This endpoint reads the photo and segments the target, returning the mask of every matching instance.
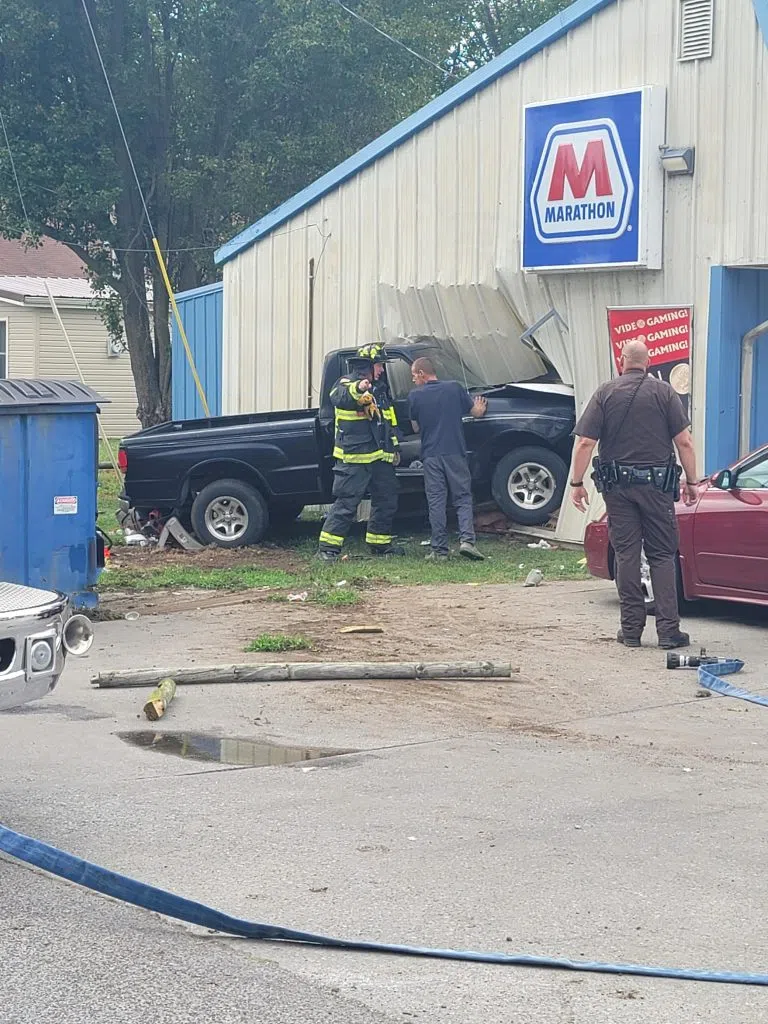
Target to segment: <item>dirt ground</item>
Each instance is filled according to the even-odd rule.
[[[364,722],[377,731],[377,742],[400,742],[413,723],[461,735],[480,728],[510,729],[536,736],[602,744],[618,742],[681,751],[682,739],[675,727],[647,732],[642,725],[645,712],[666,707],[686,710],[685,749],[707,759],[716,756],[706,728],[697,742],[697,721],[712,718],[704,706],[713,700],[698,699],[696,672],[668,672],[650,619],[642,650],[629,652],[617,645],[618,606],[613,586],[596,581],[549,584],[530,590],[518,586],[463,584],[388,588],[372,593],[353,607],[328,607],[305,603],[275,603],[263,592],[219,593],[191,590],[106,595],[101,605],[117,618],[134,611],[141,618],[132,625],[178,640],[190,664],[260,663],[281,661],[490,660],[512,662],[512,682],[445,683],[395,682],[314,685],[311,689],[283,684],[265,694],[265,705],[276,722],[275,705],[297,701],[314,709],[299,721],[285,721],[281,732],[299,739],[310,722],[333,720],[321,733],[335,744],[347,745]],[[749,664],[738,685],[759,689],[765,659],[758,656],[764,645],[768,616],[761,609],[706,607],[688,624],[696,652],[700,644],[713,652],[742,656]],[[246,643],[261,632],[300,634],[311,640],[312,650],[287,654],[245,654]],[[715,698],[728,706],[721,712],[724,724],[751,712],[748,704]],[[381,626],[382,635],[341,634],[342,627],[365,624]],[[188,646],[183,638],[197,632],[200,640]],[[224,687],[231,694],[246,687]],[[154,660],[144,654],[142,668]]]

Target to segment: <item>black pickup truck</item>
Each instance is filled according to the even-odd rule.
[[[172,514],[179,516],[203,543],[233,548],[257,542],[273,524],[296,518],[305,506],[331,502],[333,409],[327,397],[335,380],[347,371],[351,349],[334,351],[325,358],[320,392],[324,397],[320,409],[251,414],[164,423],[123,439],[118,461],[126,477],[121,502],[124,520],[144,532],[155,530]],[[387,374],[403,436],[398,474],[403,511],[423,501],[423,475],[419,466],[420,442],[408,419],[408,394],[412,387],[410,366],[418,356],[430,356],[441,378],[462,380],[473,394],[483,394],[488,400],[487,414],[481,419],[465,418],[465,433],[477,500],[492,497],[512,520],[525,525],[544,524],[559,507],[567,481],[575,416],[573,389],[560,383],[554,371],[529,382],[489,385],[467,378],[466,367],[438,346],[418,343],[388,346]]]

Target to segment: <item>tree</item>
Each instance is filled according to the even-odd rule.
[[[561,4],[554,0],[346,0],[346,5],[446,70],[443,74],[350,15],[336,0],[85,0],[100,45],[146,203],[145,211],[110,101],[81,0],[5,0],[0,9],[0,94],[33,236],[46,235],[65,243],[82,258],[104,299],[104,314],[113,331],[124,329],[137,391],[139,419],[146,427],[169,417],[171,372],[168,299],[151,246],[152,227],[165,253],[173,286],[180,290],[214,279],[212,249],[417,108]],[[27,228],[5,153],[0,150],[0,232],[18,238]]]
[[[573,0],[459,0],[455,16],[457,24],[456,43],[452,49],[448,67],[455,72],[475,70],[523,38],[546,21],[568,7]]]
[[[361,28],[334,5],[277,0],[87,0],[147,206],[145,213],[79,0],[6,0],[0,12],[0,74],[3,84],[2,101],[33,232],[64,242],[84,260],[97,287],[119,297],[119,317],[112,302],[107,311],[113,327],[123,321],[138,397],[138,415],[145,426],[168,418],[170,379],[169,303],[152,249],[150,222],[165,252],[174,286],[189,287],[213,277],[212,250],[221,241],[405,114],[433,92],[435,73],[412,67],[378,39],[361,41]],[[26,227],[4,153],[0,202],[4,234],[17,238]]]

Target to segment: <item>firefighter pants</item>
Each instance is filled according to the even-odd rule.
[[[617,587],[621,609],[621,626],[625,638],[639,638],[646,623],[646,608],[641,582],[641,549],[644,549],[650,569],[656,612],[656,628],[659,639],[670,639],[678,633],[680,624],[677,598],[676,559],[678,547],[678,535],[673,496],[650,485],[636,485],[628,487],[618,487],[605,494],[610,541],[615,554]]]
[[[321,551],[339,552],[355,518],[358,506],[366,493],[370,493],[371,509],[365,541],[373,550],[380,550],[392,543],[392,525],[398,503],[397,493],[398,485],[393,462],[377,461],[367,464],[350,464],[337,461],[334,472],[333,494],[335,501],[323,525],[319,546]]]

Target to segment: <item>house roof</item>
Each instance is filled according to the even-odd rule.
[[[420,109],[227,242],[216,251],[214,258],[217,264],[224,264],[303,210],[308,207],[374,162],[512,69],[555,42],[616,0],[576,0],[570,6],[485,65]],[[753,0],[757,20],[768,46],[768,0]]]
[[[23,302],[27,299],[42,298],[47,299],[48,293],[46,287],[46,283],[55,298],[85,300],[93,300],[95,296],[89,281],[78,278],[50,278],[0,275],[0,299],[7,298],[17,301]]]
[[[0,238],[0,276],[64,279],[86,279],[86,269],[84,264],[67,246],[47,238],[43,238],[40,245],[29,249],[20,241]]]

